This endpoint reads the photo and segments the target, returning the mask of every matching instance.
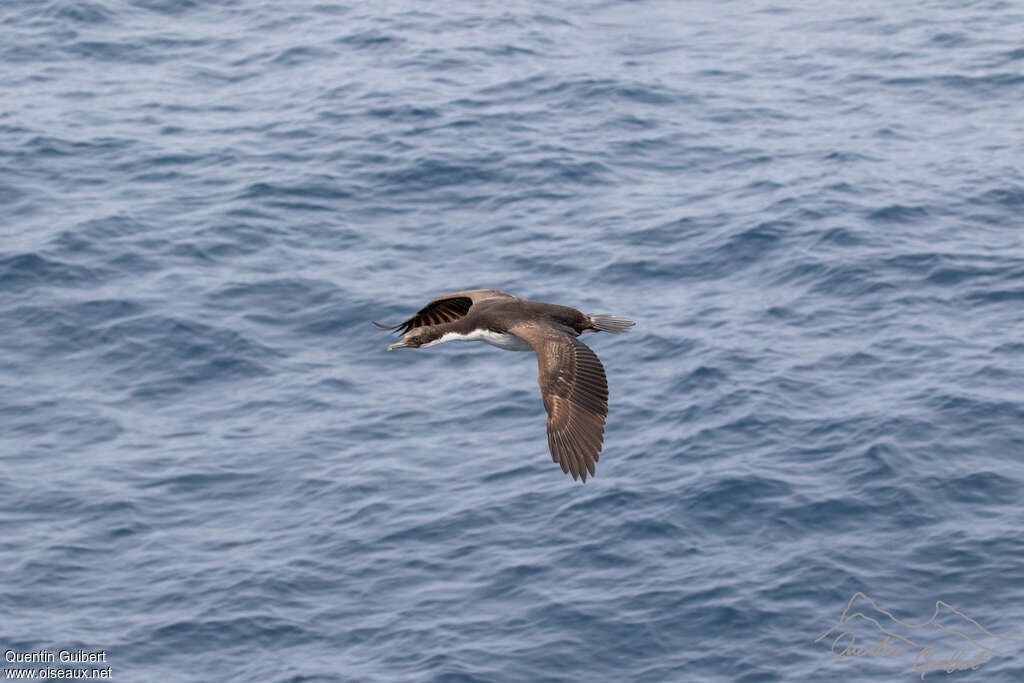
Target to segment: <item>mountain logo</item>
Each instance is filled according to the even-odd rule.
[[[923,678],[930,671],[952,672],[978,669],[981,663],[993,657],[1008,656],[1010,645],[1021,640],[995,634],[959,610],[941,600],[936,601],[933,613],[927,621],[917,624],[905,622],[879,606],[873,599],[861,592],[856,592],[850,599],[836,623],[813,641],[824,644],[828,656],[838,659],[864,657],[880,658],[914,654],[913,668]]]

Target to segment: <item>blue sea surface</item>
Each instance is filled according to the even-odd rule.
[[[203,681],[917,681],[1024,681],[1024,6],[1015,2],[676,2],[672,0],[442,3],[220,0],[4,0],[0,13],[0,642],[5,672],[85,665],[11,661],[28,652],[103,652],[115,682]],[[584,485],[565,476],[549,456],[535,358],[475,343],[385,354],[394,339],[369,323],[402,321],[438,294],[479,287],[637,320],[629,335],[586,335],[609,375],[610,413],[597,476]]]

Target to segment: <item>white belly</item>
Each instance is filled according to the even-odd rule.
[[[477,332],[475,338],[502,349],[512,351],[532,351],[530,344],[518,336],[506,333],[500,333],[487,331]]]
[[[511,334],[494,332],[482,330],[477,330],[467,335],[449,332],[445,334],[439,339],[424,345],[424,348],[449,341],[482,341],[505,350],[516,351],[533,351],[529,343],[517,336]]]

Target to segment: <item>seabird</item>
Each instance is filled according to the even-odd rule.
[[[595,465],[602,447],[608,396],[607,383],[603,366],[592,350],[577,338],[583,333],[604,331],[616,334],[624,333],[637,323],[626,318],[610,315],[588,315],[570,307],[526,300],[495,290],[474,290],[447,294],[436,298],[404,322],[391,326],[373,322],[379,328],[404,334],[403,340],[388,347],[388,351],[405,348],[425,348],[451,341],[483,341],[502,349],[513,351],[535,351],[538,361],[538,379],[544,406],[548,415],[547,425],[548,445],[553,460],[575,479],[595,474]]]

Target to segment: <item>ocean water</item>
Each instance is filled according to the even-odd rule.
[[[584,2],[374,3],[147,0],[4,0],[0,15],[0,641],[4,673],[108,666],[112,681],[801,681],[1024,681],[1024,6],[1015,2]],[[470,343],[396,354],[369,321],[399,322],[439,293],[482,287],[637,320],[629,335],[586,335],[608,372],[611,413],[595,479],[576,483],[549,460],[534,357]],[[105,655],[92,665],[45,662],[63,650]]]

